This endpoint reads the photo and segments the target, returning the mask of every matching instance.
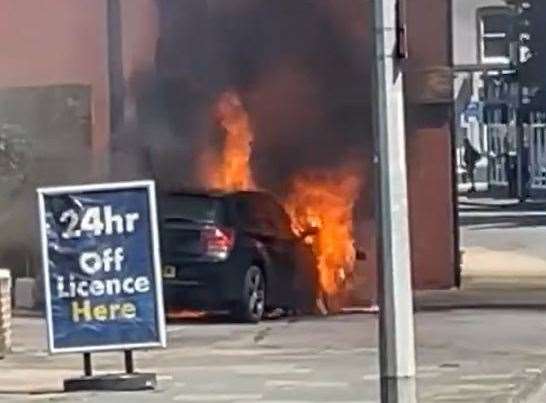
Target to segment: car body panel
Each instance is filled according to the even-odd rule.
[[[207,194],[189,197],[205,198],[204,204],[208,203],[209,196],[219,203],[224,211],[212,220],[207,219],[202,222],[192,222],[190,217],[184,217],[177,223],[171,210],[161,211],[163,258],[164,266],[174,266],[176,270],[176,278],[164,278],[165,300],[167,309],[173,308],[212,309],[229,309],[241,298],[243,281],[247,269],[252,265],[260,267],[266,279],[266,306],[271,309],[276,307],[293,308],[298,300],[296,294],[309,287],[311,294],[317,283],[313,257],[309,247],[290,230],[288,217],[280,205],[269,194],[262,192],[237,192],[211,196]],[[193,232],[211,225],[233,228],[235,235],[235,241],[231,252],[226,260],[214,261],[201,254],[198,238]],[[195,206],[189,206],[200,214],[200,210]]]

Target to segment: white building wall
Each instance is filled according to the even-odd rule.
[[[478,64],[478,48],[477,43],[478,37],[477,20],[476,16],[478,8],[494,6],[506,6],[505,0],[452,0],[453,36],[453,59],[455,65]]]
[[[486,154],[489,147],[486,127],[480,122],[473,118],[465,121],[463,113],[468,103],[479,101],[479,91],[482,86],[481,72],[458,72],[454,79],[454,89],[455,117],[457,153],[457,171],[460,175],[464,170],[462,162],[463,154],[462,142],[465,137],[469,138],[474,147],[482,153]],[[465,65],[477,65],[479,61],[478,52],[478,30],[477,13],[479,9],[485,7],[506,6],[505,0],[452,0],[453,54],[453,62],[455,67]],[[480,182],[487,180],[488,159],[484,157],[477,163],[476,179]]]

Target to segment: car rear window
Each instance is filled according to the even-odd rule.
[[[174,224],[182,222],[209,223],[218,223],[223,221],[224,215],[223,203],[219,198],[197,195],[171,195],[164,199],[161,207],[161,211],[163,220],[165,224],[172,223]]]

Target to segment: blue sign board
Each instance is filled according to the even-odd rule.
[[[166,345],[155,193],[154,183],[150,181],[44,188],[38,190],[39,202],[49,348],[51,353],[70,352],[87,352],[107,350],[162,347]]]
[[[464,112],[465,121],[468,122],[470,121],[470,117],[472,117],[481,122],[482,120],[483,107],[481,102],[469,102],[466,107],[465,111]]]

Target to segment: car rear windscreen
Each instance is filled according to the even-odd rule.
[[[223,206],[221,200],[213,197],[197,195],[171,195],[163,199],[161,207],[162,220],[164,224],[174,224],[186,222],[195,223],[220,223],[223,219]]]

